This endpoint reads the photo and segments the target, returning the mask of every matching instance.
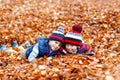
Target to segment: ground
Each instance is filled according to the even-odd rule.
[[[12,53],[8,54],[3,51],[0,51],[0,80],[120,80],[120,1],[118,0],[42,0],[0,0],[0,44],[6,44],[7,46],[8,47],[13,49],[17,51],[17,53]],[[37,64],[33,64],[27,61],[24,57],[20,55],[19,50],[19,49],[11,47],[11,42],[16,41],[17,41],[19,45],[20,45],[26,41],[30,41],[32,45],[33,44],[37,41],[37,37],[40,36],[49,37],[50,33],[54,30],[58,28],[58,26],[63,25],[65,30],[65,33],[70,30],[72,25],[76,23],[80,23],[83,27],[83,30],[82,35],[85,42],[87,44],[95,51],[95,55],[90,57],[83,55],[78,54],[74,55],[66,55],[56,56],[52,58],[45,57],[37,59]]]

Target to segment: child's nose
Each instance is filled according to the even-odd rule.
[[[56,43],[56,47],[59,47],[58,43],[57,45]]]
[[[71,47],[69,44],[68,48],[70,49]]]
[[[56,47],[59,48],[61,46],[58,44],[56,44]]]

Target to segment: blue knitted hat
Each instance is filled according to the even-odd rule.
[[[49,38],[49,40],[61,41],[59,42],[64,43],[64,29],[61,25],[57,30],[53,31]]]

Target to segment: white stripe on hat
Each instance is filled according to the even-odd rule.
[[[79,36],[74,34],[70,34],[68,32],[65,36],[65,37],[74,38],[72,39],[82,40],[82,38],[79,34]]]
[[[63,32],[57,31],[53,31],[52,33],[64,34]]]

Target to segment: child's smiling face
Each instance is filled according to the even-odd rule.
[[[67,51],[70,53],[73,53],[77,51],[77,48],[78,46],[70,44],[66,44],[66,46],[65,46]]]
[[[54,51],[58,50],[62,45],[62,43],[58,41],[52,40],[50,40],[49,43],[50,48]]]

